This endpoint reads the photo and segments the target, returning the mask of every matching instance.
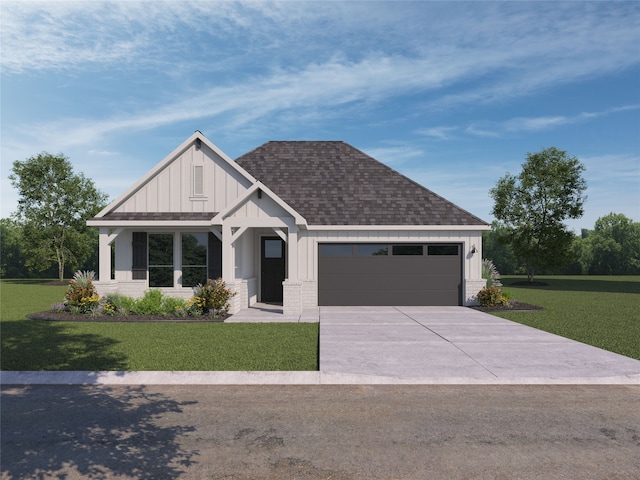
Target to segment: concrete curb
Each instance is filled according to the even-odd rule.
[[[165,372],[159,371],[1,371],[0,376],[0,384],[5,385],[636,385],[640,385],[640,375],[577,378],[573,377],[543,378],[539,377],[523,378],[421,378],[367,375],[306,371],[172,371]]]

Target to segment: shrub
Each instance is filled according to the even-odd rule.
[[[106,315],[128,316],[132,311],[135,304],[135,299],[131,297],[117,293],[110,293],[105,297],[103,310]]]
[[[163,310],[163,304],[164,296],[161,290],[155,289],[152,289],[145,291],[143,296],[134,302],[131,308],[131,313],[138,315],[161,315],[166,313]]]
[[[100,298],[93,284],[93,280],[96,274],[92,271],[77,271],[74,275],[65,294],[66,303],[72,312],[88,313],[94,310],[99,304]]]
[[[194,296],[189,300],[188,305],[189,314],[192,315],[196,314],[207,315],[215,317],[226,315],[230,307],[229,299],[237,294],[226,287],[226,283],[221,278],[216,280],[208,280],[205,285],[199,284],[194,287]]]
[[[503,292],[501,287],[495,286],[488,286],[490,287],[485,287],[475,296],[480,305],[486,307],[492,307],[498,305],[509,305],[509,299]]]
[[[168,296],[163,298],[162,308],[163,312],[168,315],[174,315],[187,316],[187,309],[186,307],[187,303],[184,299],[177,297],[170,297]]]
[[[486,285],[488,287],[501,287],[500,275],[496,267],[490,259],[483,259],[482,264],[482,278],[487,280]]]

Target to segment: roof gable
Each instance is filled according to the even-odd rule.
[[[130,188],[99,213],[95,218],[116,218],[124,214],[194,213],[219,212],[245,192],[256,180],[200,133],[198,130]],[[199,187],[196,189],[196,177],[200,178]],[[215,213],[211,213],[208,218],[214,217]]]
[[[227,218],[233,217],[238,218],[266,218],[289,217],[293,218],[298,225],[306,225],[305,219],[296,211],[288,205],[261,182],[258,181],[245,192],[244,196],[239,198],[235,203],[231,204],[223,211],[218,213],[212,221],[213,224],[220,224]]]
[[[240,157],[236,161],[240,166],[271,189],[274,193],[306,219],[309,225],[428,225],[485,226],[487,223],[355,148],[341,141],[271,141]]]

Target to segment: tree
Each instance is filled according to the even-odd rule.
[[[22,253],[20,242],[21,234],[21,229],[16,221],[3,217],[0,221],[0,276],[6,278],[20,278],[25,277],[27,273],[25,267],[25,259]]]
[[[24,161],[15,161],[10,178],[12,185],[19,190],[18,209],[15,216],[22,226],[22,244],[27,267],[42,271],[57,264],[59,277],[62,282],[65,265],[79,265],[96,249],[85,220],[94,216],[106,205],[107,195],[97,190],[92,181],[81,173],[75,174],[68,158],[61,154],[53,155],[43,152]]]
[[[501,274],[506,275],[511,275],[523,273],[522,267],[514,256],[510,246],[502,240],[506,235],[498,222],[494,221],[491,226],[491,230],[482,232],[482,242],[483,258],[490,259]]]
[[[611,274],[615,275],[640,273],[640,222],[634,222],[623,214],[611,213],[596,220],[594,229],[588,237],[591,251],[591,265],[588,273],[597,274]]]
[[[535,272],[540,270],[560,267],[570,261],[570,247],[574,237],[563,221],[582,217],[585,198],[582,194],[586,188],[586,182],[581,175],[585,168],[576,157],[569,157],[566,152],[551,147],[536,153],[529,153],[520,173],[517,177],[508,173],[500,179],[490,193],[495,202],[492,212],[501,227],[501,239],[510,245],[514,253],[524,264],[529,282],[533,282]]]

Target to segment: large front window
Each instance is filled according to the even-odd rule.
[[[173,287],[174,283],[173,277],[174,267],[174,249],[173,234],[149,234],[148,238],[149,252],[149,260],[148,264],[149,274],[149,287]]]
[[[192,287],[201,283],[206,283],[207,279],[207,263],[208,233],[183,233],[181,237],[182,255],[182,287]]]

